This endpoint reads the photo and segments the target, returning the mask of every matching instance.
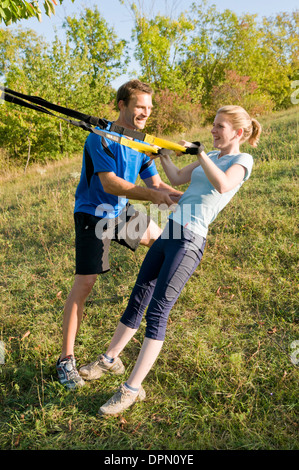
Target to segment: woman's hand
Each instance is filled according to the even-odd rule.
[[[181,140],[178,144],[183,146],[187,148],[197,148],[199,147],[195,144],[194,143],[183,140]],[[183,152],[180,152],[176,153],[178,157],[179,156],[180,156],[186,153]]]

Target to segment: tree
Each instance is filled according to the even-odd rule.
[[[193,28],[192,22],[187,20],[183,14],[177,19],[173,19],[158,15],[151,20],[139,15],[138,11],[135,9],[135,27],[133,34],[137,40],[137,46],[135,56],[141,66],[142,75],[141,79],[150,83],[157,89],[167,89],[177,92],[183,92],[186,88],[186,78],[180,66],[180,62],[187,49],[188,38],[188,34]]]
[[[63,27],[65,28],[67,37],[73,50],[73,54],[81,61],[82,76],[81,81],[84,86],[96,90],[97,98],[101,98],[100,102],[105,102],[110,99],[111,91],[110,82],[120,74],[125,72],[128,61],[127,46],[126,41],[118,39],[114,29],[109,27],[108,23],[101,15],[96,6],[92,9],[86,8],[80,17],[67,17]],[[109,88],[110,96],[106,95]]]
[[[191,84],[199,89],[199,85],[202,85],[201,102],[206,111],[213,107],[215,99],[215,89],[223,90],[222,85],[227,84],[228,77],[227,72],[232,71],[239,77],[248,77],[249,83],[255,83],[256,86],[251,98],[261,109],[263,104],[267,104],[266,108],[268,109],[272,101],[277,109],[289,100],[290,93],[291,78],[298,63],[298,26],[298,12],[293,14],[292,19],[288,13],[277,15],[276,20],[263,18],[262,22],[258,21],[257,15],[247,14],[239,16],[229,9],[219,13],[214,5],[209,6],[207,0],[203,0],[200,4],[192,4],[190,19],[193,19],[195,27],[186,59],[181,65],[185,72],[189,71],[188,78]],[[242,79],[237,86],[241,85]]]
[[[125,73],[128,61],[127,45],[125,41],[118,38],[113,28],[109,26],[96,7],[92,9],[86,8],[79,17],[67,17],[63,26],[66,30],[66,34],[72,53],[72,57],[76,58],[77,69],[79,74],[74,87],[72,94],[76,103],[74,106],[78,109],[84,112],[102,117],[115,117],[114,109],[115,91],[111,86],[111,81],[121,74]]]
[[[291,13],[283,12],[278,14],[272,18],[263,18],[262,24],[263,36],[263,46],[267,63],[267,73],[264,80],[264,88],[267,88],[277,107],[286,107],[290,106],[290,96],[292,92],[291,86],[293,81],[297,79],[299,75],[299,9]]]
[[[79,19],[68,17],[65,25],[67,36],[64,44],[57,36],[50,45],[32,31],[17,29],[0,29],[0,74],[7,87],[23,93],[39,96],[51,102],[92,115],[114,119],[115,113],[113,102],[115,93],[110,84],[110,80],[122,72],[126,56],[125,42],[117,39],[113,29],[109,27],[96,8],[92,11],[87,9]],[[62,121],[38,112],[5,103],[0,109],[0,142],[14,159],[21,161],[27,160],[29,148],[32,161],[43,161],[60,158],[64,155],[73,153],[81,149],[87,134],[82,130]]]
[[[205,114],[208,122],[213,120],[218,109],[224,105],[232,104],[241,106],[247,110],[249,114],[253,116],[270,112],[274,107],[275,103],[271,99],[269,95],[264,93],[255,81],[251,80],[250,76],[241,76],[234,70],[227,70],[225,73],[225,80],[219,85],[213,86],[211,92],[211,103]]]
[[[38,0],[31,1],[21,0],[0,0],[0,22],[3,21],[7,25],[18,21],[22,19],[27,19],[32,17],[36,17],[41,22],[42,14]],[[50,17],[52,13],[55,14],[55,6],[57,6],[57,0],[44,0],[43,3],[46,15]],[[59,0],[60,4],[62,4],[64,0]],[[75,1],[71,0],[73,2]]]

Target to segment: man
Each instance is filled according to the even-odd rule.
[[[140,244],[150,247],[161,233],[161,229],[146,215],[137,211],[128,203],[128,199],[150,201],[158,205],[163,204],[169,206],[176,202],[181,193],[161,181],[154,162],[147,156],[137,151],[92,133],[86,139],[84,148],[82,169],[80,181],[76,191],[74,213],[76,236],[76,271],[74,283],[65,305],[63,323],[63,342],[61,354],[56,365],[59,381],[70,390],[85,385],[77,370],[74,354],[74,343],[82,318],[85,302],[93,287],[98,275],[109,270],[108,256],[111,239],[134,251]],[[152,88],[138,80],[132,80],[121,86],[117,93],[117,99],[119,114],[116,124],[129,129],[142,130],[152,110]],[[110,364],[111,373],[121,373],[119,364]],[[145,187],[135,184],[138,174],[145,183]],[[138,234],[129,230],[130,224],[135,226],[138,221]],[[110,129],[111,123],[106,128]]]

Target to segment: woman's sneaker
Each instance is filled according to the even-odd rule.
[[[85,382],[80,376],[77,370],[76,366],[76,362],[75,357],[71,355],[66,357],[61,360],[59,358],[56,364],[56,368],[58,375],[59,382],[63,385],[70,390],[74,390],[84,386]]]
[[[87,380],[94,380],[100,378],[104,373],[109,372],[116,375],[120,375],[125,372],[125,368],[122,362],[118,357],[113,360],[113,362],[110,362],[105,359],[104,355],[99,355],[97,359],[89,364],[81,367],[79,371],[80,376]]]
[[[146,394],[142,386],[140,388],[137,392],[132,392],[126,387],[122,384],[117,391],[99,410],[98,414],[102,416],[105,415],[115,415],[120,413],[128,408],[138,401],[145,400]]]

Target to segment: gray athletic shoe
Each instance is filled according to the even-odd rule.
[[[99,355],[95,361],[80,368],[79,373],[85,380],[94,380],[100,378],[104,373],[109,372],[116,375],[120,375],[125,372],[125,368],[122,362],[117,356],[111,364],[105,360],[103,355]]]
[[[141,385],[139,391],[135,393],[130,391],[122,384],[117,391],[99,410],[98,414],[102,416],[105,415],[116,415],[120,413],[128,408],[138,401],[141,401],[145,399],[146,395],[145,391]]]
[[[74,390],[82,387],[85,383],[83,379],[79,375],[76,366],[76,362],[75,358],[71,355],[61,360],[59,358],[56,364],[56,368],[58,375],[59,382],[63,385],[69,390]]]

